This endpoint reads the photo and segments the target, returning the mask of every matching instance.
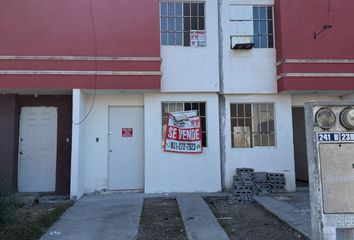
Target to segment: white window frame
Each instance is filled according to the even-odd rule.
[[[273,102],[231,102],[229,106],[230,106],[230,124],[231,148],[239,149],[240,148],[277,148],[277,142],[276,119],[276,108],[275,110],[276,104]],[[268,136],[268,144],[266,145],[255,145],[255,141],[254,136],[259,134],[259,139],[261,139],[262,132],[258,131],[254,131],[254,129],[258,128],[258,123],[254,113],[254,105],[258,105],[259,110],[261,105],[266,105],[268,110],[268,105],[271,105],[273,110],[270,118],[268,114],[266,119],[268,131],[264,133]],[[251,120],[251,125],[252,129],[250,133],[250,146],[246,147],[235,147],[233,140],[234,135],[233,126],[247,126],[245,122],[244,125],[238,125],[238,123],[234,124],[233,125],[232,120],[237,121],[237,119],[243,119],[244,122],[247,118]],[[237,114],[237,108],[235,112],[237,115],[233,116],[233,111],[232,109],[233,105],[246,105],[250,105],[251,109],[251,114],[248,118],[246,115],[246,111],[244,108],[244,117],[238,117]],[[270,121],[273,121],[273,131],[270,131]],[[271,142],[270,138],[272,134],[274,136]],[[269,144],[273,142],[275,144]],[[256,116],[259,117],[259,114]],[[260,140],[261,144],[262,141]]]
[[[206,3],[203,1],[171,1],[165,0],[160,2],[160,41],[162,46],[172,46],[191,47],[190,36],[191,31],[204,31],[206,36]],[[162,4],[182,4],[182,9],[181,15],[177,15],[175,10],[173,15],[168,16],[168,6],[167,9],[167,15],[163,15]],[[189,15],[185,15],[184,10],[184,4],[197,4],[198,5],[197,12],[197,16],[192,16],[191,11],[191,5],[190,6],[190,11]],[[174,19],[174,23],[175,27],[171,32],[168,27],[169,23],[169,19]],[[177,19],[181,18],[182,29],[176,31]],[[197,18],[197,29],[192,29],[192,18]],[[189,29],[185,30],[184,26],[186,18],[188,18],[190,22],[189,25]],[[203,4],[203,10],[204,16],[200,15],[199,4]],[[169,33],[175,36],[174,41],[169,42]],[[166,30],[162,23],[163,19],[167,19],[166,22]],[[177,34],[181,34],[181,42],[177,40]],[[200,22],[200,18],[203,18],[204,25]],[[164,36],[166,37],[166,41],[164,40]]]

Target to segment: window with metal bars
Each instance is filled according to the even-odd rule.
[[[161,45],[189,46],[191,45],[190,38],[191,38],[190,34],[192,30],[205,30],[205,3],[201,2],[160,2],[160,25],[161,41]]]
[[[231,112],[231,139],[233,148],[261,147],[275,146],[275,138],[274,115],[274,103],[256,103],[250,104],[240,103],[230,104]]]
[[[172,112],[185,111],[196,110],[201,119],[202,135],[202,143],[203,147],[207,147],[207,142],[206,111],[206,103],[204,102],[166,102],[162,103],[162,139],[164,139],[165,135],[166,128],[168,120],[168,113]]]
[[[253,23],[254,33],[253,37],[254,47],[257,48],[273,48],[274,46],[274,41],[273,20],[273,7],[269,6],[253,6]]]

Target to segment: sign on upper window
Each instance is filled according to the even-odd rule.
[[[161,45],[189,46],[199,47],[198,46],[206,46],[205,35],[205,3],[195,2],[161,2],[160,7],[160,25],[161,41]]]

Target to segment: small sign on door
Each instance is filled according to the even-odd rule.
[[[133,128],[122,128],[122,137],[133,137]]]

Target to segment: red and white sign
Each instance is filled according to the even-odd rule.
[[[133,128],[122,128],[122,137],[133,137]]]
[[[168,123],[166,127],[166,132],[164,144],[164,151],[170,152],[183,153],[191,153],[195,154],[198,153],[202,153],[202,134],[200,117],[198,116],[196,111],[189,111],[185,112],[179,112],[169,113]]]

